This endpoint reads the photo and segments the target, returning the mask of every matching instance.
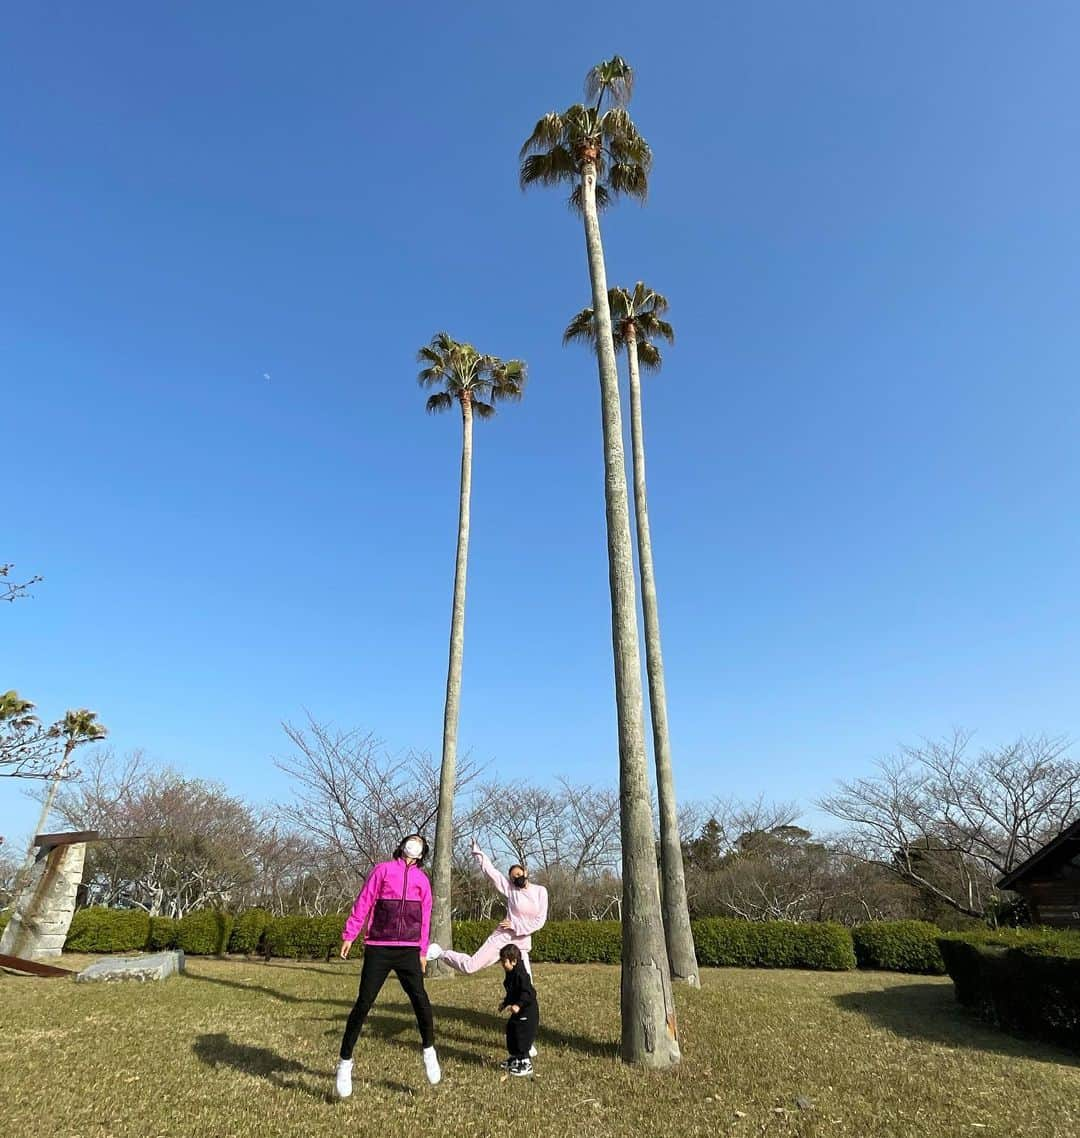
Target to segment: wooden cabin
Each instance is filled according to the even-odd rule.
[[[1080,929],[1080,821],[1079,819],[1025,861],[997,882],[998,887],[1018,892],[1027,903],[1034,924],[1076,929]]]

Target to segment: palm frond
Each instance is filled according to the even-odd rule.
[[[608,184],[613,195],[632,197],[644,202],[648,195],[648,177],[646,169],[641,164],[613,162],[608,177]]]
[[[595,342],[595,327],[594,312],[592,307],[585,307],[571,319],[563,334],[563,343],[578,342]]]
[[[651,314],[645,314],[642,320],[642,326],[649,338],[659,337],[665,339],[669,344],[673,344],[675,340],[674,330],[670,323]]]
[[[426,403],[426,411],[430,414],[443,412],[451,409],[455,401],[452,395],[448,392],[443,391],[435,393],[429,397]]]
[[[634,306],[632,297],[628,290],[620,286],[612,286],[608,291],[609,305],[613,322],[626,318],[634,314]]]
[[[639,338],[637,344],[637,350],[639,366],[644,370],[657,371],[662,367],[662,355],[658,348],[648,340]]]
[[[609,60],[603,61],[589,70],[585,82],[585,93],[587,101],[599,104],[606,93],[618,105],[627,105],[632,95],[635,75],[632,68],[626,60],[616,54]]]
[[[476,416],[483,420],[489,419],[495,415],[496,409],[493,404],[474,398],[471,402],[472,409]]]
[[[538,121],[533,131],[522,146],[519,153],[519,158],[523,159],[531,153],[541,153],[556,147],[565,136],[566,126],[563,116],[556,112],[549,112]]]
[[[545,152],[532,154],[522,159],[519,172],[519,184],[523,190],[532,184],[553,185],[574,180],[578,177],[577,165],[571,153],[566,147],[560,144],[552,147]]]
[[[513,359],[506,361],[498,360],[492,372],[493,395],[498,398],[507,399],[518,399],[522,396],[527,376],[527,366],[524,361],[517,359]]]
[[[651,148],[630,117],[622,108],[615,108],[602,115],[600,126],[605,144],[613,162],[637,163],[645,169],[646,173],[651,169],[653,158]]]
[[[666,297],[647,286],[642,280],[635,283],[634,294],[634,310],[640,313],[647,311],[658,314],[668,309],[669,303]]]

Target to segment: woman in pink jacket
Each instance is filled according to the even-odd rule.
[[[471,852],[483,872],[506,900],[507,916],[472,956],[433,944],[428,945],[428,959],[442,959],[455,970],[467,974],[474,973],[498,961],[501,947],[513,943],[520,949],[525,967],[531,976],[529,955],[532,934],[540,930],[547,921],[548,897],[546,888],[529,882],[527,870],[521,865],[512,865],[509,870],[509,879],[500,872],[480,848],[474,837]]]
[[[341,958],[347,959],[355,937],[364,932],[364,957],[358,997],[350,1013],[343,1036],[336,1078],[337,1095],[344,1099],[352,1093],[353,1050],[367,1015],[389,973],[393,970],[412,1005],[421,1037],[425,1070],[430,1083],[437,1084],[442,1076],[434,1044],[433,1013],[423,984],[427,961],[432,895],[429,880],[421,867],[428,853],[427,841],[419,834],[404,837],[391,860],[373,867],[345,924],[342,936]]]

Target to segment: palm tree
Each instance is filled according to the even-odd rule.
[[[418,352],[418,361],[424,365],[417,377],[422,387],[439,388],[427,400],[426,408],[429,413],[447,412],[456,404],[461,407],[463,436],[460,481],[458,533],[443,730],[443,742],[432,873],[434,899],[430,939],[446,945],[451,944],[451,877],[453,834],[453,805],[457,774],[457,746],[464,639],[466,587],[470,525],[473,420],[492,418],[500,401],[521,399],[526,377],[526,365],[520,360],[504,361],[495,356],[481,354],[471,344],[454,341],[447,332],[439,332]],[[441,974],[438,965],[431,974]]]
[[[645,199],[652,152],[625,110],[633,86],[633,71],[626,61],[617,56],[594,67],[586,78],[586,104],[579,103],[542,117],[521,149],[520,180],[523,188],[534,185],[572,185],[571,204],[582,214],[595,318],[604,450],[606,519],[620,769],[620,806],[623,884],[621,1015],[623,1060],[653,1067],[666,1067],[680,1060],[674,1004],[661,915],[643,720],[643,698],[636,612],[636,598],[619,391],[598,208],[619,194]]]
[[[673,343],[674,331],[662,315],[669,308],[666,298],[639,281],[632,292],[618,287],[608,291],[615,347],[626,349],[628,363],[636,525],[646,655],[660,825],[663,922],[672,976],[696,988],[701,986],[689,914],[669,733],[657,594],[648,515],[641,399],[640,368],[657,371],[663,363],[661,353],[655,342],[659,337]],[[586,307],[569,323],[563,341],[584,340],[596,343],[594,311]]]
[[[73,754],[76,748],[86,743],[100,741],[107,736],[107,728],[102,724],[98,723],[96,713],[87,709],[67,710],[65,717],[49,728],[49,734],[64,740],[62,756],[46,792],[36,829],[32,833],[26,858],[18,873],[14,890],[17,895],[34,863],[35,836],[44,831],[59,785],[67,772]]]

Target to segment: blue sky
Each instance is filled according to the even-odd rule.
[[[477,430],[462,746],[513,773],[615,782],[616,769],[597,382],[588,354],[560,347],[561,328],[589,298],[582,234],[557,191],[518,192],[515,153],[539,114],[577,100],[584,71],[601,56],[624,53],[639,72],[633,115],[656,152],[649,206],[620,205],[603,220],[611,282],[645,281],[668,295],[678,340],[645,392],[651,504],[678,784],[682,797],[764,794],[807,802],[899,744],[966,725],[988,746],[1024,732],[1077,732],[1080,283],[1080,89],[1074,60],[1080,15],[1071,4],[674,4],[609,7],[548,3],[539,36],[536,11],[516,5],[291,5],[120,5],[11,10],[1,77],[0,352],[7,517],[0,557],[46,577],[33,599],[0,611],[0,677],[51,715],[90,705],[111,728],[112,741],[264,801],[288,793],[270,758],[284,750],[279,721],[314,715],[376,732],[393,748],[439,749],[456,507],[459,422],[425,416],[413,355],[437,329],[530,364],[528,397]],[[34,812],[16,783],[0,781],[0,834],[25,832]]]

